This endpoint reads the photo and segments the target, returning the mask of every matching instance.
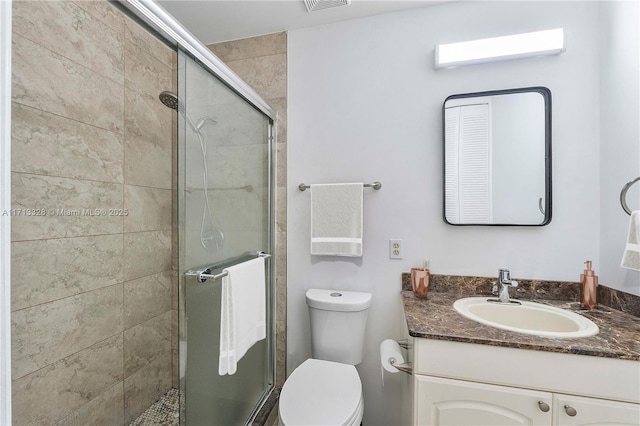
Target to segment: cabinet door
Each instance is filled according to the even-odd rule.
[[[554,424],[563,426],[584,425],[606,425],[610,426],[623,425],[631,425],[636,426],[640,425],[640,404],[635,404],[592,398],[573,396],[558,394],[554,394]]]
[[[497,426],[520,425],[550,425],[552,417],[551,407],[552,401],[551,393],[455,380],[425,376],[414,375],[414,425],[455,426]]]

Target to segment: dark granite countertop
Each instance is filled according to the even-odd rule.
[[[429,292],[428,298],[416,298],[411,291],[407,291],[405,284],[402,294],[406,319],[410,335],[415,337],[535,350],[613,358],[640,361],[640,318],[615,309],[600,305],[598,309],[590,310],[581,309],[577,301],[563,301],[534,298],[536,302],[574,311],[593,321],[601,329],[597,335],[589,337],[564,339],[548,338],[508,331],[481,324],[464,317],[453,308],[454,301],[462,297],[479,296],[487,292],[476,292],[472,291],[462,294],[458,291],[448,292]],[[520,297],[521,300],[531,300],[531,298]]]

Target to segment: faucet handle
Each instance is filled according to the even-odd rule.
[[[499,269],[499,280],[500,284],[507,285],[509,285],[513,287],[517,287],[519,283],[515,280],[511,280],[510,275],[510,270],[508,269]]]
[[[499,293],[498,298],[499,302],[504,303],[510,303],[509,292],[509,287],[516,287],[520,284],[516,281],[510,279],[510,271],[507,269],[499,269],[499,279],[498,283],[499,287],[498,291]],[[490,301],[496,301],[494,300],[490,299]]]

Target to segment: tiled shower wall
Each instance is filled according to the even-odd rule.
[[[172,112],[157,100],[162,90],[174,90],[175,54],[109,3],[81,1],[34,2],[13,1],[12,114],[12,208],[31,209],[30,213],[15,211],[12,223],[12,383],[14,424],[116,425],[130,422],[172,385],[172,198]]]
[[[208,45],[213,52],[257,92],[278,113],[277,128],[277,150],[276,163],[277,167],[276,194],[276,227],[275,231],[276,257],[276,384],[281,387],[286,377],[286,260],[286,198],[287,166],[286,162],[287,140],[287,34],[283,32],[268,35]]]

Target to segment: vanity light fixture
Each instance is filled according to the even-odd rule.
[[[499,37],[489,38],[463,42],[436,45],[434,53],[435,57],[434,67],[438,69],[458,66],[529,57],[562,54],[566,49],[563,28],[539,31]]]

